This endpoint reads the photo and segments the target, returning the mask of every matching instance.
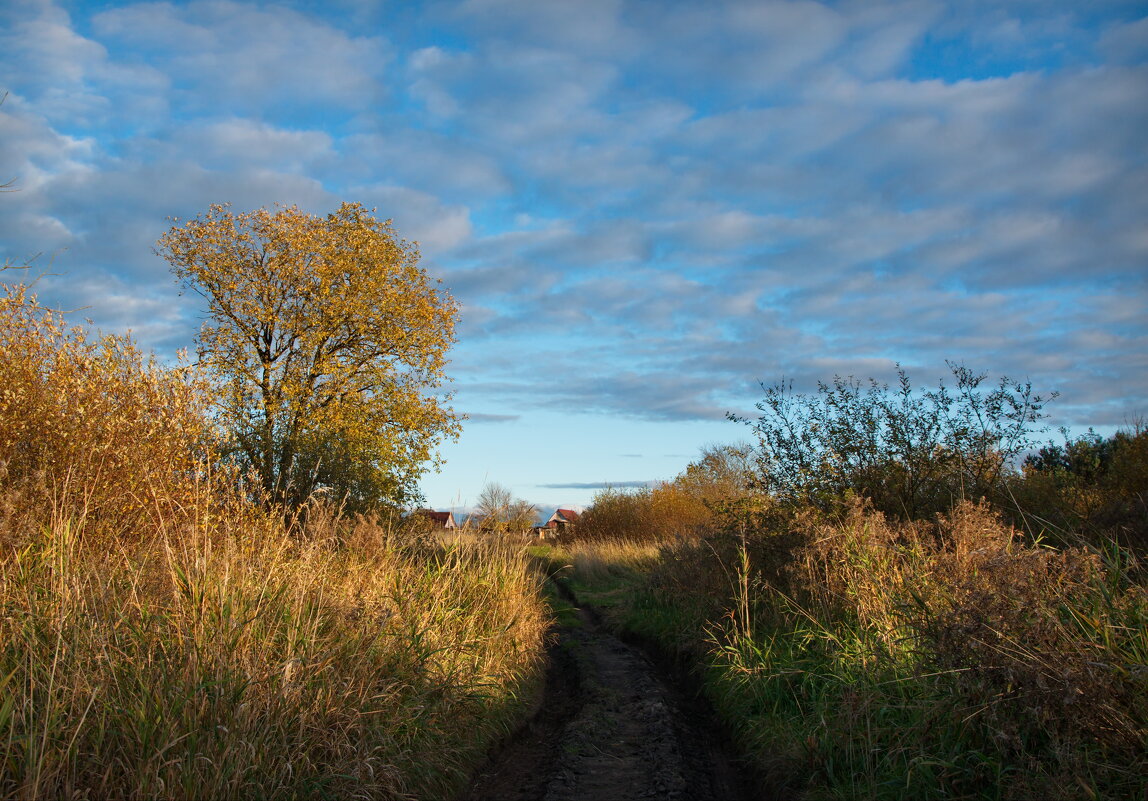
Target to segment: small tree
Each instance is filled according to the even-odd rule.
[[[158,250],[184,285],[207,300],[209,315],[198,336],[199,356],[216,380],[218,420],[231,437],[231,457],[256,473],[270,500],[296,505],[323,488],[354,509],[417,498],[417,480],[441,440],[458,435],[459,418],[436,391],[444,381],[445,354],[453,341],[458,304],[419,267],[417,246],[397,238],[389,221],[379,222],[360,204],[345,204],[323,219],[293,207],[233,214],[226,205],[213,205],[208,213],[169,230],[158,242]]]
[[[1045,399],[1034,393],[1030,383],[1014,382],[1003,376],[994,387],[983,387],[986,375],[949,362],[956,384],[951,392],[942,380],[935,391],[915,393],[905,371],[898,366],[899,385],[896,392],[870,378],[867,383],[835,376],[832,385],[819,382],[817,394],[794,393],[790,382],[765,388],[765,398],[756,405],[762,416],[755,418],[729,417],[750,426],[758,439],[758,483],[781,501],[834,508],[848,492],[868,497],[879,510],[910,519],[947,509],[955,499],[994,497],[1004,473],[1024,451],[1031,447]]]
[[[534,520],[536,507],[524,500],[514,498],[512,492],[506,487],[496,482],[488,482],[483,487],[476,503],[475,512],[480,519],[480,525],[483,530],[501,533],[515,531],[524,531],[530,528]]]

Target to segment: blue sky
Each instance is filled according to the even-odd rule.
[[[946,358],[1062,393],[1049,408],[1052,424],[1109,429],[1148,415],[1148,8],[1144,2],[693,2],[613,0],[472,0],[468,2],[59,2],[6,0],[0,17],[0,174],[20,190],[0,196],[0,255],[19,262],[39,253],[41,297],[167,355],[192,344],[200,310],[178,290],[153,247],[172,217],[191,218],[220,201],[243,210],[282,202],[325,214],[346,200],[374,206],[422,250],[425,264],[463,304],[451,369],[457,409],[471,416],[459,442],[444,447],[445,468],[422,483],[430,504],[466,507],[489,479],[546,508],[589,503],[596,487],[671,478],[706,445],[746,438],[723,414],[751,411],[763,382],[789,377],[804,390],[839,373],[890,379],[897,361],[923,386],[946,374]]]

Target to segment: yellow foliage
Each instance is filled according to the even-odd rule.
[[[536,683],[547,620],[541,593],[522,552],[489,544],[433,550],[402,528],[373,525],[364,516],[339,518],[317,502],[296,531],[240,494],[231,472],[217,470],[207,384],[193,368],[164,368],[142,354],[127,337],[99,336],[66,325],[60,314],[40,306],[25,286],[0,284],[0,798],[296,798],[316,796],[390,798],[451,798],[491,745],[517,718],[520,697]]]
[[[702,449],[701,457],[672,481],[630,491],[607,488],[595,494],[592,506],[579,519],[577,539],[597,542],[619,540],[638,542],[666,542],[684,538],[691,539],[730,525],[767,502],[765,496],[752,490],[750,484],[749,451],[743,446],[709,446]]]
[[[445,353],[453,343],[458,304],[419,267],[417,247],[396,237],[390,221],[379,222],[360,204],[345,204],[324,219],[293,207],[237,213],[217,204],[206,214],[168,231],[157,246],[184,284],[208,300],[210,316],[198,337],[201,359],[215,377],[219,420],[233,437],[232,450],[238,461],[256,471],[265,491],[275,500],[298,504],[318,490],[332,490],[353,508],[369,507],[381,501],[405,499],[416,492],[414,483],[441,440],[458,435],[459,421],[445,399],[433,392],[445,381]]]
[[[19,542],[43,521],[44,509],[85,518],[113,539],[156,527],[178,515],[203,475],[202,466],[211,446],[211,430],[205,415],[205,385],[190,368],[167,370],[144,356],[127,336],[90,337],[84,329],[67,327],[61,315],[40,305],[23,285],[0,284],[0,465],[0,483],[4,488],[0,503],[0,531]]]

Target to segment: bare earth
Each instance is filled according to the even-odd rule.
[[[681,689],[637,648],[625,643],[604,629],[593,614],[580,609],[581,625],[559,627],[556,643],[550,648],[550,667],[541,708],[478,775],[461,801],[627,801],[631,799],[681,799],[685,801],[742,801],[773,798],[769,793],[748,786],[701,702]]]

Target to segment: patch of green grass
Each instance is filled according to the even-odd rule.
[[[565,550],[556,550],[551,553],[550,559],[561,558],[561,568],[552,572],[555,580],[564,584],[582,604],[591,606],[613,625],[621,625],[629,613],[633,597],[643,584],[647,570],[657,562],[658,548],[652,544],[624,543],[578,543]]]

